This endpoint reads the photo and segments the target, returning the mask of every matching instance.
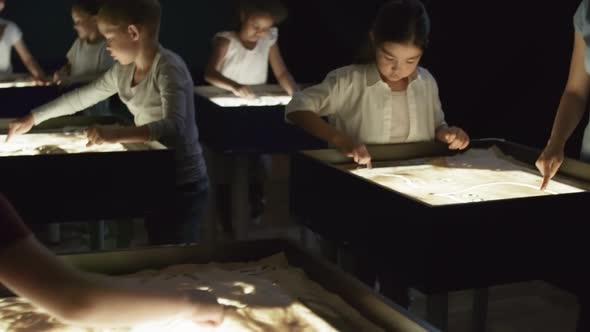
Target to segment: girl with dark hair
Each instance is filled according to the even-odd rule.
[[[340,68],[328,74],[324,82],[296,94],[286,110],[287,119],[327,142],[354,160],[358,164],[371,167],[371,157],[364,144],[387,144],[437,140],[448,145],[452,150],[464,150],[470,143],[469,137],[461,128],[448,126],[444,119],[436,81],[427,70],[418,65],[428,43],[430,23],[424,6],[417,0],[392,0],[383,5],[379,11],[369,34],[372,47],[367,63]],[[391,266],[378,261],[379,242],[367,248],[354,248],[359,258],[356,276],[372,286],[378,279],[381,292],[402,306],[409,306],[408,288],[410,274],[414,273],[411,262],[396,264],[397,271]],[[329,124],[322,120],[323,116],[328,117]]]
[[[417,0],[394,0],[386,3],[379,11],[369,35],[373,47],[368,63],[340,68],[328,74],[324,82],[296,94],[286,110],[288,120],[300,126],[312,134],[326,141],[362,165],[371,166],[371,158],[364,144],[376,144],[399,143],[437,140],[449,145],[450,149],[465,149],[469,143],[469,137],[461,128],[448,126],[445,121],[438,93],[438,87],[434,78],[426,69],[418,66],[421,58],[427,46],[430,27],[429,18],[423,5]],[[322,120],[322,116],[329,117],[329,124]]]

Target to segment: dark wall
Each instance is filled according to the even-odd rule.
[[[173,50],[180,54],[191,67],[201,67],[206,63],[211,45],[210,41],[215,32],[228,27],[232,13],[232,0],[161,0],[163,11],[163,19],[161,35],[161,41],[164,46]],[[70,14],[71,0],[8,0],[6,9],[2,13],[2,17],[15,21],[23,31],[25,40],[32,51],[42,65],[49,69],[65,61],[65,55],[71,46],[76,36],[73,28]],[[15,61],[19,65],[16,56]]]
[[[572,16],[580,0],[567,0],[546,3],[531,0],[509,1],[431,0],[425,2],[432,18],[432,42],[422,63],[435,75],[439,83],[442,101],[449,123],[462,126],[474,137],[500,137],[539,147],[543,146],[549,134],[554,115],[567,77],[573,37]],[[346,1],[316,0],[284,0],[289,8],[290,17],[280,28],[280,43],[283,55],[295,78],[301,82],[318,82],[330,70],[351,63],[366,35],[375,12],[382,0]],[[199,80],[210,51],[211,39],[215,32],[229,27],[233,0],[161,0],[164,12],[161,43],[183,56]],[[7,8],[2,16],[16,21],[24,31],[27,43],[43,64],[50,67],[61,61],[74,38],[69,15],[69,0],[8,0]],[[576,155],[579,148],[580,134],[578,130],[567,150],[570,155]]]
[[[548,138],[553,120],[567,77],[572,49],[573,33],[572,17],[579,0],[569,0],[557,2],[523,1],[478,1],[452,0],[448,1],[433,1],[429,7],[432,14],[433,26],[432,43],[424,63],[435,75],[439,82],[443,103],[451,122],[460,124],[471,130],[478,137],[488,136],[501,137],[532,145],[543,146]],[[570,154],[577,155],[581,138],[578,130],[568,150]]]

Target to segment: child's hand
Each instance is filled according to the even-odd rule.
[[[360,165],[364,165],[368,168],[372,168],[371,156],[370,155],[365,145],[360,145],[355,147],[352,151],[347,154],[347,156],[353,158],[353,159],[356,163]]]
[[[63,78],[63,73],[60,71],[58,71],[53,74],[52,82],[59,85],[62,84]]]
[[[340,151],[346,155],[354,160],[357,164],[361,165],[365,165],[369,168],[372,168],[371,157],[365,145],[361,144],[357,144],[347,136],[342,136],[336,138],[333,143]]]
[[[28,114],[27,116],[17,119],[9,123],[8,132],[5,142],[8,142],[13,136],[25,134],[31,130],[34,125],[34,119],[32,114]]]
[[[213,327],[219,326],[223,322],[225,314],[225,307],[217,302],[217,298],[212,293],[205,291],[192,291],[189,295],[190,302],[195,308],[194,312],[191,318],[193,322],[199,325]]]
[[[99,127],[92,127],[85,130],[88,140],[87,147],[90,147],[94,145],[100,145],[106,143],[117,143],[119,136],[119,128]]]
[[[548,144],[541,154],[536,162],[536,166],[541,173],[543,177],[543,181],[540,190],[545,190],[548,185],[550,181],[556,174],[562,164],[564,160],[564,150],[563,146],[559,146]]]
[[[256,96],[249,86],[243,85],[237,85],[233,88],[232,92],[237,96],[242,98],[251,99],[255,98]]]
[[[43,76],[34,76],[32,79],[36,86],[48,86],[54,83],[47,78]]]
[[[436,135],[438,140],[444,143],[449,145],[449,149],[454,150],[464,150],[470,144],[470,139],[468,135],[461,128],[457,127],[448,127],[446,128],[442,128],[437,131]]]

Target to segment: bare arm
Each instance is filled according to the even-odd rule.
[[[548,144],[554,145],[563,148],[565,144],[577,126],[584,115],[590,89],[590,79],[585,68],[585,42],[581,33],[575,32],[574,47],[572,56],[568,80],[565,90],[562,96]]]
[[[354,143],[342,132],[322,119],[322,116],[329,116],[335,114],[341,105],[335,100],[334,96],[339,94],[339,79],[336,73],[329,73],[323,82],[308,88],[296,94],[286,108],[286,119],[302,128],[312,135],[322,140],[343,150],[348,150]]]
[[[200,313],[205,314],[214,303],[203,294],[199,294],[197,297],[172,291],[159,290],[131,285],[129,281],[118,280],[79,271],[67,264],[51,253],[30,235],[7,249],[0,251],[0,281],[20,296],[26,297],[35,305],[43,308],[60,320],[73,324],[91,327],[128,327],[134,324],[161,321],[178,318],[200,321]]]
[[[30,52],[28,48],[22,39],[17,41],[14,46],[21,59],[26,67],[34,78],[42,80],[45,79],[46,75]]]
[[[299,90],[294,79],[288,70],[285,64],[279,48],[278,44],[275,43],[270,49],[269,60],[274,74],[278,82],[283,89],[291,96]]]
[[[213,52],[207,65],[205,73],[205,80],[212,85],[235,93],[240,84],[232,80],[227,78],[221,74],[221,68],[224,62],[224,59],[227,53],[230,41],[225,38],[218,37],[214,39]]]
[[[564,160],[564,149],[567,141],[580,122],[585,112],[590,88],[590,78],[585,67],[585,42],[581,33],[575,32],[574,45],[567,84],[559,105],[550,137],[544,150],[535,164],[543,176],[543,182],[540,189],[545,189],[550,181],[556,174]]]
[[[320,116],[313,112],[309,111],[293,111],[286,116],[288,120],[299,126],[312,135],[334,146],[339,150],[347,155],[353,152],[360,144],[359,142],[355,142],[347,135],[323,120]]]

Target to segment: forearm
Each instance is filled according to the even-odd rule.
[[[325,121],[315,113],[310,111],[295,111],[288,114],[287,118],[292,122],[299,126],[312,135],[330,144],[338,146],[342,139],[347,137],[346,135]]]
[[[587,100],[575,94],[570,93],[566,91],[562,96],[561,100],[548,143],[555,146],[563,147],[581,120],[584,114]]]
[[[70,281],[69,285],[65,285],[65,294],[70,295],[64,299],[74,299],[75,307],[70,307],[71,311],[62,313],[60,318],[65,321],[77,325],[114,328],[130,326],[143,323],[156,322],[182,318],[188,319],[194,312],[194,304],[190,302],[189,298],[178,291],[153,288],[137,285],[131,280],[112,279],[107,277],[84,273],[79,273],[77,277]]]
[[[149,141],[151,136],[149,126],[141,126],[139,127],[125,127],[117,129],[117,134],[115,138],[115,143],[141,143]]]
[[[215,70],[211,70],[213,71],[208,71],[205,77],[205,80],[210,84],[219,88],[233,92],[235,89],[239,84],[236,82],[222,75],[219,71]]]
[[[133,284],[129,281],[108,278],[79,271],[52,254],[31,235],[19,241],[9,248],[0,251],[0,281],[17,294],[30,300],[33,304],[46,310],[53,316],[63,321],[78,325],[93,327],[124,327],[143,322],[160,321],[192,314],[186,310],[198,310],[199,307],[191,306],[188,298],[174,291],[152,289]]]
[[[288,72],[287,72],[277,77],[277,80],[280,86],[281,86],[291,97],[294,93],[299,91],[299,89],[294,79],[290,73]]]
[[[31,58],[28,58],[23,61],[26,67],[33,77],[38,78],[42,78],[47,77],[45,73],[34,58],[30,57]]]

